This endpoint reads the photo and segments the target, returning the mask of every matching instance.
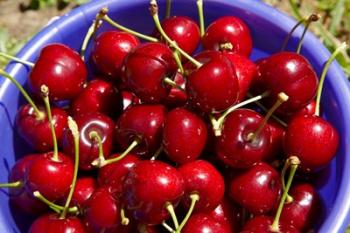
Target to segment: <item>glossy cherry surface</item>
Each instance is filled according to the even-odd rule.
[[[295,117],[289,124],[286,133],[284,143],[284,147],[286,156],[297,156],[301,162],[301,168],[305,171],[314,171],[324,167],[333,159],[337,150],[339,142],[339,136],[337,130],[328,122],[320,117],[316,116],[304,115],[305,116]]]
[[[73,193],[71,205],[74,206],[84,207],[86,203],[95,191],[97,188],[97,184],[96,180],[92,177],[85,176],[87,177],[81,177],[77,179],[75,188]]]
[[[256,216],[250,219],[245,225],[241,233],[273,233],[276,231],[272,231],[271,228],[270,228],[273,222],[273,218],[269,216],[259,215],[261,216]],[[295,229],[291,226],[279,223],[279,232],[282,233],[299,233],[299,231]]]
[[[29,233],[85,233],[85,230],[83,225],[79,218],[70,216],[63,219],[59,218],[59,216],[55,214],[47,214],[40,217],[35,221],[34,221],[29,230]]]
[[[150,161],[148,160],[137,163],[125,178],[123,188],[123,198],[125,206],[131,214],[133,218],[142,223],[149,224],[159,224],[168,218],[169,214],[165,207],[166,203],[172,203],[175,207],[184,193],[184,181],[181,174],[173,167],[163,162],[157,161]]]
[[[51,44],[46,46],[42,49],[38,59],[30,73],[28,81],[30,89],[37,95],[40,96],[41,92],[41,86],[46,85],[50,91],[49,94],[50,100],[56,101],[57,100],[70,100],[77,96],[83,88],[83,86],[87,78],[87,70],[84,63],[77,52],[62,44]]]
[[[232,16],[224,16],[216,20],[208,26],[202,40],[203,48],[210,50],[221,50],[220,47],[223,44],[227,43],[231,43],[233,49],[228,49],[228,50],[242,55],[249,58],[252,48],[252,40],[248,26],[240,19],[236,17]]]
[[[210,216],[210,215],[200,213],[198,214],[192,215],[181,232],[182,233],[232,233],[232,232],[228,226],[219,222],[215,219]]]
[[[267,213],[273,209],[278,202],[281,191],[281,183],[279,174],[274,168],[267,164],[262,162],[260,162],[255,164],[251,167],[246,170],[242,171],[230,178],[228,187],[229,195],[232,198],[243,207],[247,209],[250,213],[255,214],[262,214]]]
[[[163,137],[163,147],[169,158],[176,163],[183,164],[188,162],[193,161],[199,157],[206,143],[207,137],[207,131],[205,122],[199,117],[193,113],[183,108],[176,108],[168,113],[164,124]]]
[[[122,66],[124,59],[127,55],[131,51],[140,44],[139,40],[134,36],[128,33],[120,31],[107,31],[98,35],[96,39],[92,50],[91,55],[92,60],[100,72],[106,75],[110,78],[115,80],[120,79]]]
[[[271,162],[277,159],[282,153],[283,155],[283,142],[286,131],[286,129],[279,123],[273,120],[269,120],[267,124],[270,130],[270,140],[268,152],[264,155],[263,160],[264,161]]]
[[[235,168],[247,168],[251,166],[255,163],[261,161],[268,152],[269,148],[271,134],[270,133],[269,127],[265,126],[262,131],[258,134],[254,140],[249,140],[249,135],[255,132],[263,121],[263,117],[258,113],[252,110],[246,109],[237,109],[227,116],[223,124],[221,136],[216,138],[215,149],[218,156],[225,164]]]

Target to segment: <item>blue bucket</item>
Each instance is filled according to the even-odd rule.
[[[349,219],[350,199],[350,144],[350,117],[350,90],[346,78],[338,64],[334,62],[331,66],[326,79],[322,101],[324,115],[338,130],[341,136],[338,154],[331,164],[319,174],[319,180],[316,185],[318,191],[322,198],[324,209],[318,229],[318,233],[333,233],[344,232]],[[149,33],[153,31],[153,22],[148,10],[148,0],[99,0],[87,4],[68,13],[46,27],[39,33],[19,52],[18,57],[26,60],[35,62],[42,47],[50,43],[63,43],[79,51],[84,36],[93,19],[101,7],[109,7],[110,15],[120,23],[142,32]],[[253,60],[278,51],[284,38],[296,22],[278,11],[256,0],[204,0],[204,8],[206,25],[221,16],[228,15],[238,16],[246,22],[251,29],[254,43]],[[16,133],[14,122],[16,112],[23,100],[18,90],[8,80],[0,79],[0,140],[2,144],[0,148],[0,154],[2,158],[0,162],[0,182],[7,182],[8,173],[16,160],[31,150],[20,138]],[[3,190],[0,194],[0,233],[26,232],[29,220],[19,217],[9,205],[7,192]],[[317,72],[321,73],[323,65],[330,55],[326,49],[312,33],[307,33],[302,50],[302,54],[307,57]],[[197,19],[196,1],[178,0],[173,2],[172,14],[185,15]],[[30,69],[20,64],[12,63],[5,69],[22,84],[25,84]],[[297,42],[302,30],[301,28],[296,31],[289,45],[289,50],[295,50]],[[159,1],[161,13],[165,11],[165,1]],[[112,29],[108,26],[104,25],[101,30]]]

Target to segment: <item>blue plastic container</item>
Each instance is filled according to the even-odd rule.
[[[325,116],[333,123],[340,133],[341,137],[340,146],[337,156],[327,168],[320,173],[320,178],[316,185],[325,207],[318,227],[320,233],[334,233],[343,232],[348,222],[347,216],[350,208],[350,150],[350,125],[349,117],[350,113],[350,91],[345,77],[339,66],[334,63],[329,70],[324,89],[322,104]],[[153,30],[153,23],[148,11],[148,0],[98,0],[76,9],[49,25],[38,34],[17,54],[23,59],[35,62],[41,48],[47,44],[56,42],[65,44],[79,51],[84,36],[92,20],[100,8],[107,6],[110,11],[110,15],[122,24],[143,32],[148,33]],[[259,1],[251,0],[205,0],[204,7],[206,25],[222,15],[234,15],[243,19],[249,26],[252,32],[255,47],[252,58],[256,59],[274,52],[278,51],[285,36],[295,23],[292,19]],[[14,120],[16,111],[23,100],[19,92],[9,81],[1,79],[0,98],[0,139],[2,143],[0,149],[1,160],[0,165],[0,182],[7,182],[8,173],[17,158],[30,151],[29,147],[19,138],[14,127]],[[9,207],[7,192],[3,190],[0,194],[0,233],[26,232],[29,219],[24,219],[17,215],[14,210]],[[323,63],[328,59],[330,54],[314,36],[308,33],[304,42],[302,52],[309,60],[320,75]],[[196,1],[178,0],[173,3],[172,14],[187,15],[197,19]],[[11,63],[7,68],[7,72],[16,77],[20,83],[25,84],[30,69],[20,64]],[[301,29],[296,32],[288,48],[295,50],[297,39],[301,33]],[[164,1],[159,1],[161,13],[165,11]],[[103,26],[101,30],[106,30],[109,26]]]

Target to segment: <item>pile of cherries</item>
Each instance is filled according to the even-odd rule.
[[[199,25],[192,19],[184,16],[169,16],[170,1],[166,18],[159,21],[157,1],[151,0],[150,11],[155,23],[153,35],[144,35],[121,26],[108,17],[108,9],[102,9],[89,29],[79,54],[63,44],[51,44],[44,47],[35,64],[14,59],[32,67],[28,80],[32,98],[28,95],[12,76],[0,69],[0,74],[13,81],[29,103],[19,107],[16,118],[16,127],[19,133],[33,149],[33,154],[27,155],[17,161],[11,171],[8,183],[0,185],[9,188],[10,202],[23,212],[37,217],[29,229],[29,233],[114,232],[147,233],[162,232],[185,233],[214,233],[307,232],[314,226],[322,205],[313,185],[306,178],[328,165],[337,151],[339,137],[337,131],[330,123],[320,117],[319,103],[326,68],[319,82],[316,73],[305,57],[296,52],[281,51],[255,62],[248,60],[252,50],[252,40],[248,26],[240,19],[234,16],[219,17],[205,29],[203,19],[202,1],[198,1]],[[86,47],[90,43],[92,47],[90,58],[94,79],[87,80],[88,72],[84,61]],[[107,23],[122,29],[97,33],[101,23]],[[203,50],[191,56],[200,45]],[[291,184],[295,173],[297,181]],[[334,53],[327,64],[335,58]],[[309,24],[311,17],[305,20]]]

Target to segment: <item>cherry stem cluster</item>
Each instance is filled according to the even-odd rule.
[[[43,196],[39,191],[35,191],[34,193],[33,191],[33,196],[35,197],[44,203],[50,207],[48,208],[50,208],[57,213],[59,213],[64,210],[64,207],[56,204],[52,202]],[[78,207],[74,206],[75,207],[70,207],[67,211],[67,212],[75,214],[79,213],[78,212]]]

